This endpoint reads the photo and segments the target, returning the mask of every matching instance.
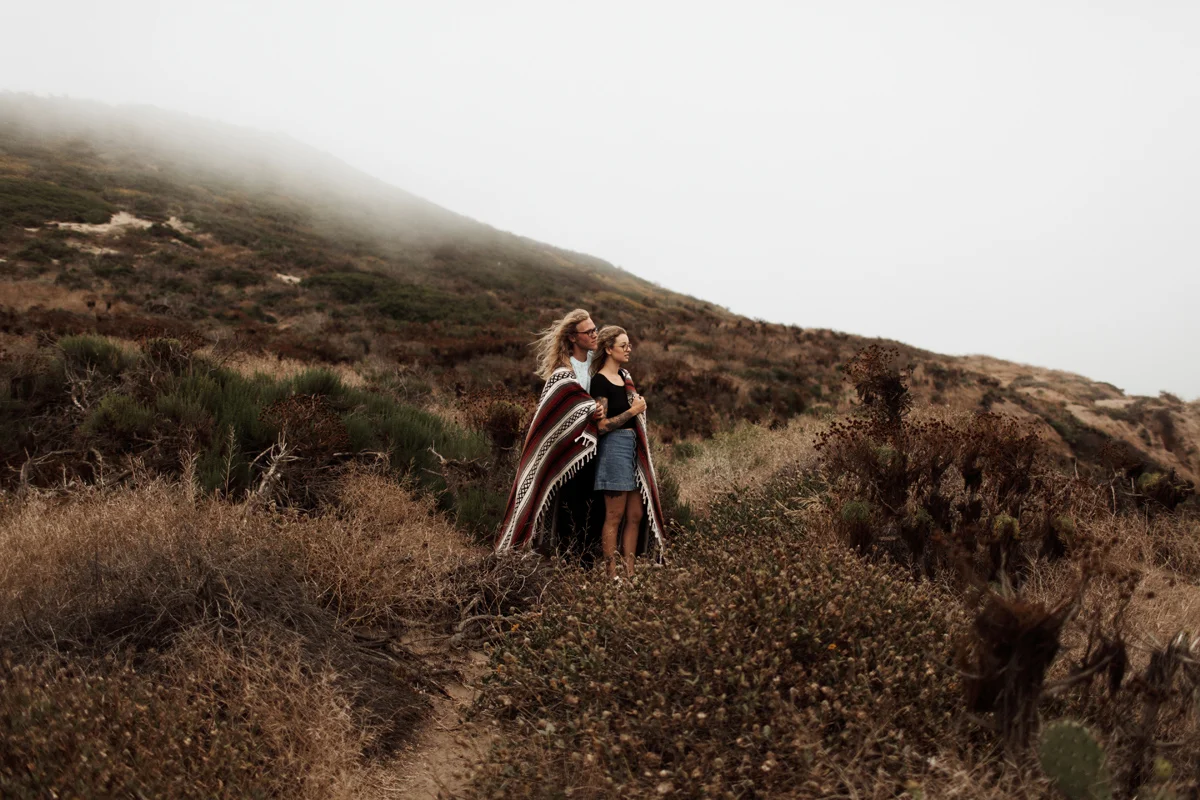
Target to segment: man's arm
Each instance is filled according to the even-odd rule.
[[[594,399],[596,400],[596,409],[593,414],[593,418],[601,422],[607,415],[608,407],[608,400],[604,397],[599,397]]]

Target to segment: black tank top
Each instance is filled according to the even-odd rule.
[[[592,376],[591,385],[591,396],[596,399],[606,398],[608,410],[606,415],[609,419],[630,410],[630,405],[624,383],[620,386],[614,385],[604,374],[598,373]],[[633,428],[636,424],[636,416],[629,418],[619,429],[626,429]]]

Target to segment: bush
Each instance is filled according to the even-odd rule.
[[[392,279],[380,275],[358,272],[328,272],[303,279],[302,286],[324,290],[340,302],[356,304],[375,299],[382,290],[391,286],[395,283]]]
[[[691,441],[677,441],[672,448],[672,456],[675,460],[682,461],[694,458],[700,454],[702,449],[699,443]]]
[[[1049,550],[1054,521],[1077,495],[1088,490],[1053,472],[1038,436],[1010,419],[986,411],[951,421],[940,419],[912,420],[906,374],[891,365],[896,354],[874,346],[857,355],[845,369],[863,402],[856,417],[834,422],[817,440],[824,467],[844,507],[840,529],[858,551],[897,558],[929,576],[945,565],[953,565],[966,583],[1002,578],[1019,586],[1033,558]]]
[[[104,397],[83,423],[81,430],[87,435],[107,437],[119,449],[126,449],[135,446],[138,440],[144,440],[152,434],[155,421],[155,413],[150,409],[145,408],[129,396],[120,394],[109,394]]]
[[[134,275],[135,271],[130,258],[126,255],[103,254],[92,262],[91,270],[97,277],[117,283]]]
[[[244,288],[265,283],[266,279],[263,275],[255,271],[235,266],[221,266],[210,268],[205,275],[211,283],[226,284],[239,288]]]
[[[70,259],[79,255],[79,251],[71,247],[61,240],[54,238],[40,238],[34,240],[14,254],[14,259],[18,261],[27,261],[40,264],[45,264]]]
[[[113,212],[112,206],[91,194],[44,182],[14,178],[0,178],[0,217],[23,227],[40,226],[49,221],[85,222],[93,224],[107,222]]]
[[[394,285],[379,293],[376,303],[377,310],[385,316],[399,322],[425,322],[444,321],[462,324],[477,324],[485,320],[489,313],[489,305],[475,296],[452,295],[432,288],[416,285]]]
[[[147,230],[149,235],[156,238],[170,239],[174,239],[197,249],[203,249],[202,243],[195,238],[167,224],[156,222]]]
[[[136,364],[136,357],[126,353],[121,346],[107,338],[87,335],[62,337],[57,344],[63,355],[65,364],[70,368],[84,371],[93,370],[109,378],[117,377]]]
[[[316,368],[279,380],[261,374],[251,378],[218,366],[191,352],[195,343],[155,335],[143,339],[142,353],[124,351],[115,341],[95,336],[69,336],[58,341],[59,359],[36,375],[16,375],[7,383],[20,394],[9,399],[12,412],[30,414],[58,409],[40,417],[37,435],[18,433],[0,453],[17,468],[7,472],[10,481],[20,477],[20,467],[39,452],[57,450],[61,459],[25,476],[30,482],[61,481],[65,471],[86,480],[93,477],[94,465],[86,450],[78,451],[77,432],[101,455],[136,454],[147,468],[176,475],[184,458],[195,456],[196,478],[203,490],[242,495],[252,487],[268,491],[275,501],[309,507],[320,504],[340,465],[381,452],[397,473],[411,473],[422,488],[438,496],[445,510],[456,510],[460,498],[465,505],[460,515],[474,531],[499,521],[505,492],[450,473],[463,463],[478,471],[491,448],[485,435],[456,426],[438,415],[403,403],[388,393],[349,387],[331,370]],[[70,410],[78,400],[87,413],[81,425]],[[270,488],[260,482],[270,472]],[[18,432],[30,426],[16,423]]]

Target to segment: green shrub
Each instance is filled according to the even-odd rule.
[[[346,395],[347,389],[342,383],[341,379],[334,371],[324,368],[313,368],[304,371],[291,379],[291,390],[298,394],[327,396],[332,399],[339,399]]]
[[[186,431],[201,431],[211,428],[213,417],[195,398],[186,397],[175,393],[161,395],[156,399],[155,410],[160,415],[174,428]]]
[[[128,256],[122,255],[105,254],[96,258],[91,265],[92,272],[98,277],[108,280],[115,281],[132,276],[135,271],[133,265]]]
[[[871,517],[871,509],[869,503],[859,500],[847,501],[842,507],[840,516],[842,521],[849,524],[860,524],[869,522]]]
[[[461,529],[482,539],[489,539],[505,516],[507,505],[507,492],[492,490],[485,486],[469,485],[459,489],[454,495],[453,510],[456,525]]]
[[[126,353],[117,343],[103,337],[84,335],[62,337],[58,342],[58,347],[62,352],[66,365],[72,368],[83,370],[93,369],[100,373],[109,377],[117,377],[132,366],[136,361],[136,357]]]
[[[231,266],[220,266],[211,268],[207,271],[206,276],[208,280],[214,283],[227,284],[240,288],[244,288],[265,283],[266,278],[261,274],[252,270]]]
[[[428,449],[433,446],[443,458],[466,461],[482,457],[488,453],[488,444],[481,435],[471,433],[452,427],[434,413],[386,402],[381,409],[375,402],[378,413],[376,424],[376,443],[391,454],[392,464],[399,468],[413,467],[423,482],[438,486],[441,482],[435,477],[422,477],[423,470],[432,469],[438,465],[437,459]]]
[[[14,254],[14,259],[20,261],[27,261],[40,264],[47,264],[57,261],[62,261],[78,256],[79,252],[62,241],[55,238],[38,238],[26,245]]]
[[[39,226],[49,221],[85,222],[94,224],[108,222],[114,209],[109,204],[89,193],[73,190],[45,182],[13,178],[0,178],[0,217],[23,227]]]
[[[456,296],[423,286],[411,285],[397,285],[388,288],[377,297],[376,306],[382,315],[400,322],[430,322],[442,320],[463,323],[482,320],[486,306],[473,296]]]
[[[94,436],[108,436],[125,444],[133,444],[129,440],[147,438],[153,431],[155,414],[127,395],[119,394],[109,394],[102,398],[97,407],[89,415],[81,427],[84,433]]]
[[[674,459],[681,461],[688,460],[696,457],[702,452],[702,448],[699,443],[691,441],[679,441],[674,444],[672,450],[672,455]]]
[[[1137,487],[1140,492],[1145,493],[1152,491],[1158,487],[1163,481],[1165,477],[1162,472],[1145,472],[1137,478]]]
[[[81,424],[67,414],[55,416],[53,435],[25,433],[19,421],[0,430],[6,442],[0,458],[22,464],[39,447],[64,449],[77,433],[86,436],[101,454],[136,451],[148,468],[177,473],[185,456],[195,455],[197,481],[204,490],[240,494],[255,485],[267,462],[259,458],[275,444],[284,425],[288,427],[288,442],[299,461],[290,463],[281,490],[299,504],[319,503],[320,490],[305,482],[328,486],[328,470],[362,453],[384,453],[396,473],[411,473],[417,485],[437,496],[442,509],[452,512],[472,531],[481,531],[499,521],[506,487],[476,485],[459,474],[446,478],[462,464],[476,471],[493,449],[486,434],[460,427],[435,414],[406,404],[390,393],[346,386],[333,371],[317,367],[281,381],[262,374],[249,378],[196,356],[182,340],[160,337],[146,340],[142,353],[124,351],[116,342],[99,336],[69,336],[59,340],[60,355],[40,368],[4,381],[9,396],[1,398],[6,417],[39,414],[46,408],[71,408],[69,375],[92,373],[85,400],[97,403]],[[65,466],[85,480],[92,474],[90,466],[78,461]]]
[[[331,272],[316,275],[303,280],[302,286],[325,290],[340,302],[357,304],[372,300],[386,288],[396,283],[391,279],[380,275],[358,272]]]
[[[202,249],[203,245],[199,240],[169,225],[156,222],[147,230],[149,235],[156,238],[173,239],[177,240],[197,249]]]

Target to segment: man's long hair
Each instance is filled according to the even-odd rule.
[[[590,318],[589,312],[583,309],[575,309],[540,332],[534,344],[538,366],[536,372],[543,380],[548,380],[555,370],[563,366],[568,366],[573,344],[568,337],[576,333],[576,325]]]
[[[613,348],[619,336],[628,334],[624,328],[614,325],[609,325],[601,329],[598,333],[596,354],[590,366],[590,375],[596,375],[608,360],[608,349]]]

